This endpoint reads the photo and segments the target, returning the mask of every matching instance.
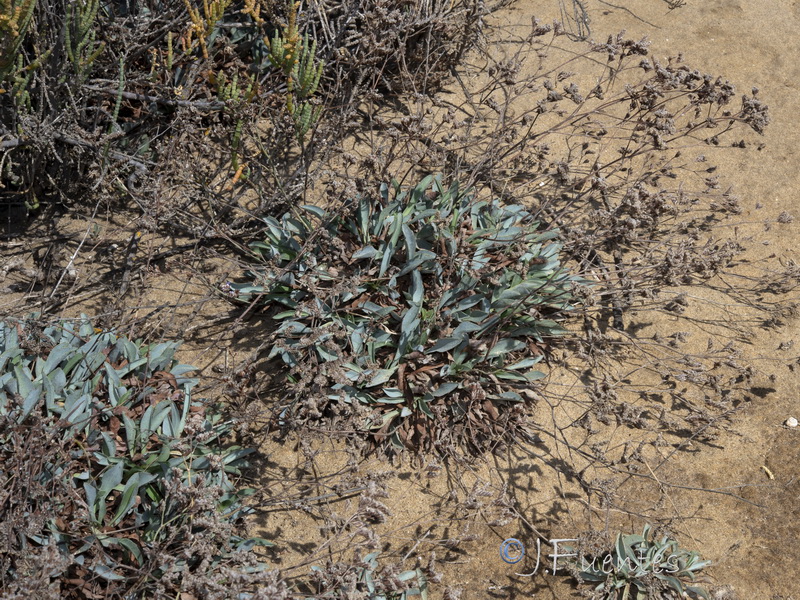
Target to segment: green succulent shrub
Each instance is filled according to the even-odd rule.
[[[173,597],[180,591],[227,589],[235,572],[239,586],[272,576],[248,549],[267,540],[241,537],[235,523],[247,510],[240,501],[249,490],[237,489],[233,482],[250,450],[225,442],[232,425],[191,393],[197,381],[187,375],[194,368],[175,362],[176,342],[145,344],[95,329],[87,319],[75,323],[64,321],[41,329],[34,321],[0,321],[0,522],[4,530],[0,544],[0,588],[36,597],[77,598],[118,597]]]
[[[633,534],[626,535],[618,534],[613,549],[602,557],[581,558],[572,565],[573,574],[581,580],[595,586],[595,598],[606,600],[646,600],[651,599],[676,600],[689,597],[710,600],[708,593],[701,587],[687,584],[687,580],[694,582],[696,573],[712,563],[707,560],[702,560],[698,553],[681,548],[677,541],[666,536],[656,538],[650,526],[646,524],[641,535]]]
[[[13,73],[18,64],[20,48],[25,37],[26,32],[31,22],[37,0],[0,0],[0,52],[0,85],[8,75]]]
[[[526,207],[476,199],[474,192],[460,190],[457,182],[446,188],[438,177],[429,176],[411,190],[383,184],[378,198],[363,195],[335,213],[310,205],[286,213],[281,219],[266,218],[266,238],[250,246],[262,265],[250,271],[251,282],[229,286],[238,300],[274,307],[278,326],[269,356],[286,364],[290,404],[282,405],[279,419],[286,424],[291,416],[315,418],[348,414],[358,430],[369,433],[374,441],[389,439],[396,447],[444,447],[455,438],[477,445],[504,437],[525,414],[521,407],[529,397],[531,384],[544,375],[533,368],[542,358],[547,339],[565,333],[558,322],[572,309],[572,287],[580,281],[560,264],[556,230],[542,230]]]
[[[309,47],[309,38],[307,34],[301,38],[296,23],[299,3],[290,3],[288,9],[288,22],[280,33],[276,30],[269,44],[269,60],[273,66],[282,70],[286,78],[287,89],[286,96],[286,107],[294,122],[298,139],[302,140],[321,115],[322,107],[312,105],[310,100],[318,88],[324,67],[324,62],[317,59],[317,42],[315,38]]]

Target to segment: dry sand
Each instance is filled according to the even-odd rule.
[[[732,430],[701,449],[689,444],[646,482],[633,479],[616,490],[615,506],[652,511],[657,506],[661,517],[672,518],[671,528],[683,544],[713,561],[708,588],[730,587],[736,598],[800,598],[800,544],[800,465],[800,431],[781,426],[785,418],[800,413],[800,373],[784,366],[797,352],[777,350],[780,344],[800,346],[798,317],[788,317],[779,331],[748,325],[747,358],[757,366],[756,380],[765,392],[755,396],[735,415]],[[794,200],[798,181],[796,151],[800,131],[796,123],[800,100],[797,90],[800,48],[800,8],[796,2],[747,3],[728,0],[688,1],[687,5],[671,11],[660,0],[631,0],[623,7],[596,0],[585,0],[593,38],[600,41],[624,29],[631,38],[649,37],[652,55],[663,58],[682,52],[687,63],[702,71],[722,75],[746,93],[755,85],[771,109],[772,124],[764,137],[765,148],[741,153],[722,153],[714,157],[722,180],[733,185],[742,199],[743,212],[738,221],[738,236],[752,239],[747,255],[752,275],[798,257],[798,221],[767,228],[784,211],[800,218]],[[391,541],[391,551],[426,553],[433,548],[444,562],[442,584],[432,586],[432,597],[440,598],[445,585],[460,588],[464,599],[503,598],[563,598],[579,596],[567,579],[542,572],[552,548],[542,545],[543,563],[533,578],[516,575],[534,570],[535,557],[513,566],[501,562],[498,551],[504,537],[520,536],[534,552],[531,525],[546,539],[571,536],[585,530],[625,525],[638,530],[644,520],[592,504],[564,471],[559,459],[570,460],[557,448],[534,450],[535,457],[518,450],[503,460],[456,469],[454,475],[427,480],[420,468],[402,468],[388,479],[390,517],[384,528],[384,542]],[[495,18],[505,27],[527,28],[533,15],[548,23],[560,14],[557,0],[522,1]],[[506,488],[529,523],[505,519],[496,493]],[[311,545],[319,531],[299,518],[288,538]],[[492,493],[465,503],[474,481],[483,482]],[[723,320],[746,320],[746,310],[727,309]],[[442,538],[466,539],[453,551],[442,550]],[[698,311],[710,315],[717,309],[703,307],[701,294]],[[462,502],[453,504],[447,497],[454,489]],[[345,505],[335,509],[349,515],[357,508]],[[373,462],[361,471],[387,468]],[[624,441],[624,432],[616,432],[617,442]],[[283,460],[294,461],[290,452]]]
[[[427,459],[394,465],[372,458],[353,465],[343,444],[317,440],[303,453],[300,442],[265,442],[260,484],[273,492],[273,502],[256,520],[256,530],[278,544],[270,559],[292,576],[307,574],[309,566],[349,551],[348,518],[359,511],[358,491],[375,478],[384,482],[389,497],[380,499],[392,515],[378,527],[388,561],[404,559],[406,569],[414,566],[417,555],[424,565],[434,550],[443,581],[431,585],[431,598],[442,598],[446,587],[461,588],[463,600],[580,597],[568,578],[544,573],[552,547],[542,544],[542,564],[531,578],[517,575],[534,571],[537,533],[542,539],[567,538],[586,530],[639,529],[654,514],[666,519],[682,544],[711,560],[709,587],[731,585],[738,599],[800,599],[800,430],[781,426],[788,416],[800,417],[800,366],[792,372],[786,366],[800,349],[800,319],[786,314],[780,328],[763,328],[744,307],[718,307],[712,294],[697,293],[692,308],[696,316],[706,316],[746,328],[745,358],[756,366],[755,390],[735,414],[729,431],[707,444],[686,443],[666,461],[655,447],[643,454],[644,476],[627,478],[605,506],[579,485],[567,467],[579,461],[564,445],[544,443],[483,462],[443,465]],[[686,5],[671,11],[662,0],[628,0],[625,5],[586,0],[592,38],[602,41],[624,28],[632,38],[649,37],[652,56],[665,57],[682,52],[688,65],[730,79],[741,93],[756,85],[771,111],[772,123],[763,139],[764,149],[715,154],[721,181],[734,185],[743,205],[735,234],[751,240],[741,275],[756,274],[798,258],[800,215],[796,201],[800,100],[797,88],[800,72],[800,3],[793,1],[687,0]],[[154,315],[165,330],[185,322],[200,326],[202,318],[223,315],[225,304],[205,301],[208,288],[223,280],[236,266],[207,264],[204,273],[175,261],[150,271],[146,294],[137,300],[143,313],[169,302],[182,307]],[[214,378],[211,365],[235,364],[255,348],[261,323],[255,320],[248,336],[218,335],[226,326],[193,329],[180,360],[203,367],[205,376]],[[522,0],[492,19],[506,27],[527,28],[533,15],[547,23],[560,16],[559,0]],[[500,542],[513,535],[528,544],[529,558],[517,565],[507,565],[499,557]],[[622,428],[611,430],[605,445],[621,447],[639,438]],[[697,325],[699,331],[724,343],[724,327]],[[107,307],[87,303],[65,311],[102,314]],[[783,211],[797,218],[793,223],[775,224]],[[124,232],[127,224],[108,222],[108,231]],[[667,330],[676,325],[662,320],[648,326]],[[284,501],[290,494],[305,501],[290,507]],[[357,490],[341,499],[332,491]],[[513,503],[521,517],[507,510],[506,503]],[[557,382],[572,385],[565,373]],[[333,519],[340,527],[324,529]]]

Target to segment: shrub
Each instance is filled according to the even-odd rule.
[[[366,99],[377,100],[382,93],[396,94],[404,92],[431,93],[452,75],[452,69],[460,63],[465,54],[481,40],[485,29],[485,17],[510,2],[504,0],[491,4],[478,0],[437,0],[421,3],[392,0],[348,0],[341,2],[324,3],[297,14],[298,3],[265,3],[264,19],[254,19],[252,26],[237,28],[236,39],[245,41],[252,49],[252,58],[256,63],[264,61],[269,51],[262,31],[277,28],[282,22],[292,25],[295,21],[318,44],[319,55],[325,57],[328,71],[323,93],[335,104],[352,108],[360,107]],[[243,20],[236,14],[236,21]]]
[[[428,578],[420,568],[398,572],[390,568],[381,570],[379,566],[379,552],[371,552],[358,561],[358,565],[343,563],[329,563],[325,569],[315,566],[311,566],[313,579],[315,580],[323,598],[344,598],[361,597],[371,600],[410,600],[414,598],[428,599]]]
[[[285,214],[280,221],[267,217],[268,238],[251,246],[263,265],[250,271],[253,282],[231,286],[240,301],[280,307],[274,318],[279,324],[269,358],[280,358],[289,368],[288,381],[292,403],[280,414],[310,417],[332,416],[343,411],[357,418],[356,428],[378,440],[388,437],[396,447],[438,446],[442,450],[451,436],[465,435],[475,446],[511,433],[510,423],[520,419],[531,383],[544,375],[531,368],[542,359],[548,338],[565,333],[558,324],[571,308],[572,286],[579,282],[560,265],[556,230],[541,231],[525,207],[478,199],[454,183],[448,188],[431,175],[413,189],[382,185],[380,200],[364,194],[336,213],[309,205]]]
[[[246,511],[240,502],[247,490],[237,490],[232,481],[250,451],[224,442],[233,425],[191,394],[196,381],[186,375],[194,369],[173,360],[178,343],[168,342],[148,345],[96,329],[85,319],[75,325],[67,321],[41,329],[32,322],[0,322],[0,488],[3,492],[0,508],[0,588],[32,597],[76,598],[115,597],[175,597],[176,591],[202,590],[211,597],[224,597],[233,588],[245,590],[257,583],[281,586],[274,575],[245,551],[266,540],[241,538],[235,523]],[[235,572],[238,583],[231,584]]]
[[[17,65],[19,56],[19,49],[32,18],[36,0],[1,0],[0,5],[0,33],[2,33],[2,40],[0,44],[0,83],[2,83],[6,76],[11,73]]]
[[[737,100],[731,82],[686,66],[680,58],[663,61],[647,57],[647,43],[612,35],[604,45],[574,46],[566,42],[563,28],[535,22],[518,38],[505,31],[512,44],[489,45],[481,67],[465,65],[460,92],[420,99],[399,119],[393,106],[373,110],[372,145],[358,150],[336,174],[334,181],[381,181],[412,166],[416,173],[444,170],[445,176],[514,205],[523,197],[535,219],[561,231],[562,259],[594,285],[583,288],[584,328],[571,337],[562,365],[575,374],[574,386],[548,386],[540,391],[551,405],[565,401],[587,412],[578,423],[591,435],[599,425],[623,425],[655,431],[690,432],[693,440],[709,440],[726,422],[720,416],[738,405],[755,371],[743,362],[735,344],[718,344],[707,351],[682,349],[687,334],[680,331],[706,302],[693,302],[689,286],[701,286],[753,314],[768,308],[756,286],[731,284],[749,280],[736,270],[746,239],[729,235],[743,207],[711,162],[716,155],[753,151],[762,146],[745,135],[748,129],[760,134],[769,122],[769,112],[756,89]],[[655,312],[689,317],[678,326],[653,325]],[[747,336],[743,322],[722,319],[716,322],[737,336]],[[565,424],[532,424],[546,438]],[[646,390],[630,373],[643,374],[654,387]],[[658,398],[675,398],[667,413]]]
[[[617,535],[613,549],[601,557],[593,557],[588,563],[579,548],[578,552],[581,558],[572,565],[571,569],[577,578],[595,586],[595,591],[601,593],[592,597],[608,600],[618,599],[645,600],[651,598],[678,599],[687,597],[709,599],[709,595],[703,588],[684,584],[686,580],[694,581],[696,573],[709,565],[710,561],[700,559],[698,553],[681,548],[677,541],[666,536],[657,539],[647,524],[641,534]]]
[[[308,172],[322,167],[311,159],[337,151],[343,135],[361,127],[360,111],[365,101],[376,102],[384,90],[424,90],[443,80],[480,36],[488,9],[479,0],[438,0],[417,5],[394,1],[328,3],[298,14],[299,3],[224,0],[171,2],[144,0],[133,5],[83,0],[64,6],[60,0],[2,0],[0,6],[0,200],[14,208],[7,220],[13,232],[24,229],[28,212],[133,200],[144,210],[149,226],[192,235],[208,231],[207,214],[243,209],[247,215],[280,210],[302,193],[313,179]],[[250,198],[231,197],[230,187],[259,195],[256,211]],[[231,229],[239,229],[248,218],[241,218]]]

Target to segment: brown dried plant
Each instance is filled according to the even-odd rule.
[[[746,394],[753,374],[733,345],[714,346],[705,351],[683,351],[687,335],[680,331],[658,331],[645,339],[637,335],[639,316],[657,311],[672,315],[687,313],[687,289],[701,285],[742,301],[746,290],[721,292],[727,286],[716,283],[734,268],[744,240],[729,239],[720,225],[732,221],[740,211],[737,197],[721,184],[706,156],[727,145],[730,152],[742,152],[749,144],[739,137],[744,126],[760,135],[769,122],[768,110],[754,90],[734,104],[736,91],[728,81],[685,66],[679,56],[663,64],[648,57],[648,42],[617,35],[578,52],[566,41],[563,28],[535,23],[510,56],[473,55],[474,63],[462,65],[447,90],[424,96],[406,96],[404,114],[377,106],[366,109],[365,129],[371,141],[341,154],[330,164],[333,198],[344,200],[355,192],[369,193],[369,185],[346,186],[336,182],[412,181],[423,173],[438,172],[463,180],[487,200],[494,195],[510,205],[524,200],[537,219],[560,233],[574,272],[590,282],[573,290],[582,300],[584,312],[562,350],[549,358],[574,372],[586,394],[570,398],[588,432],[606,423],[686,434],[697,440],[710,440]],[[644,373],[648,393],[627,384],[631,373]],[[662,394],[672,398],[673,410],[663,410],[647,398]],[[546,384],[535,390],[544,401],[562,402],[552,397]],[[530,433],[543,426],[533,422]],[[477,83],[466,87],[467,76]],[[724,329],[725,318],[714,322]]]

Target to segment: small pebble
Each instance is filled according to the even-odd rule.
[[[785,425],[789,427],[794,428],[798,426],[798,420],[794,417],[790,417],[785,421]]]

